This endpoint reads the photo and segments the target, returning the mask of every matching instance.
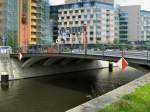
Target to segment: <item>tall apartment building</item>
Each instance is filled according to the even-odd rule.
[[[83,25],[86,24],[87,28],[87,42],[88,44],[105,43],[113,43],[114,39],[117,38],[115,28],[115,15],[116,15],[112,4],[105,3],[92,1],[93,2],[82,2],[84,3],[79,2],[72,4],[66,4],[62,7],[63,6],[58,6],[60,7],[58,10],[58,24],[59,33],[58,38],[62,39],[60,40],[65,40],[64,43],[65,44],[83,44]]]
[[[10,43],[12,43],[20,48],[24,47],[22,46],[28,47],[32,46],[45,45],[50,44],[51,40],[50,28],[49,11],[49,0],[0,0],[0,37],[4,40],[6,44],[4,45],[10,45]]]
[[[26,44],[26,46],[30,46],[42,45],[46,42],[49,42],[50,40],[49,33],[48,28],[49,30],[49,7],[48,0],[18,0],[18,15],[19,13],[18,20],[18,39],[19,47],[25,46],[24,44]],[[24,31],[25,30],[27,31]]]
[[[114,4],[114,0],[65,0],[66,5],[67,4],[72,3],[83,2],[87,2],[96,1],[105,3],[109,3]]]

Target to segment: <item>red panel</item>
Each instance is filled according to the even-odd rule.
[[[84,44],[84,49],[86,49],[86,43],[87,39],[86,41],[87,31],[87,27],[88,26],[84,25],[84,40],[83,38]]]
[[[124,70],[128,65],[127,61],[123,58],[122,59],[122,69]]]
[[[26,48],[26,24],[22,24],[22,53],[26,53],[27,49]]]

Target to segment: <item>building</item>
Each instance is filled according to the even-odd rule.
[[[144,41],[149,42],[150,42],[150,11],[146,11],[142,10],[140,11],[141,25],[141,30],[140,41],[146,42]]]
[[[4,33],[6,30],[6,17],[7,19],[6,13],[3,12],[6,12],[6,7],[7,1],[5,0],[1,0],[0,3],[0,36],[2,40]]]
[[[47,44],[49,43],[50,45],[49,23],[49,1],[47,0],[18,0],[19,7],[18,8],[18,15],[19,13],[18,20],[18,39],[19,47],[23,48],[22,47],[24,46],[29,47]]]
[[[133,6],[119,6],[119,36],[120,42],[125,42],[125,43],[127,42],[137,44],[142,44],[142,43],[150,40],[150,11],[147,11],[141,10],[141,6],[139,5],[133,5],[135,6],[131,5]]]
[[[4,37],[4,33],[6,32],[6,17],[7,19],[6,13],[3,12],[6,12],[6,8],[5,8],[7,4],[7,1],[3,0],[0,1],[0,7],[1,5],[0,10],[0,31],[1,45]]]
[[[140,13],[141,7],[138,5],[134,5],[136,6],[120,6],[119,9],[119,27],[120,41],[123,42],[127,42],[127,41],[131,42],[135,42],[139,41],[140,37],[140,29],[141,31],[140,27],[141,23],[140,25]]]
[[[39,46],[49,45],[51,41],[50,23],[51,25],[49,18],[49,0],[0,0],[0,38],[3,42],[3,45],[9,45],[13,47],[17,47],[22,48],[24,47],[24,49],[32,47]]]
[[[117,38],[115,28],[115,11],[113,5],[113,4],[106,3],[102,2],[94,1],[90,1],[92,2],[80,2],[68,4],[60,5],[56,6],[52,6],[51,9],[55,10],[55,14],[57,15],[57,18],[55,18],[58,22],[58,38],[63,42],[61,43],[70,45],[74,44],[76,45],[80,44],[83,44],[83,25],[86,24],[87,28],[87,44],[92,45],[100,43],[113,43],[114,39]],[[52,12],[53,14],[54,16],[54,12]]]
[[[16,0],[1,0],[0,3],[0,39],[1,45],[8,45],[8,44],[12,46],[16,46],[17,44],[17,37],[16,39],[17,35],[18,28],[17,23],[17,4],[18,4]]]
[[[67,4],[80,2],[87,2],[96,1],[105,3],[109,3],[114,4],[114,0],[65,0],[66,5]]]

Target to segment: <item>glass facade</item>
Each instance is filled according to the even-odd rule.
[[[120,11],[119,14],[119,36],[120,42],[127,42],[128,40],[128,13],[124,11]]]
[[[142,10],[141,12],[140,10],[141,22],[141,39],[140,37],[141,41],[150,41],[150,11],[146,11]]]
[[[17,47],[18,45],[17,39],[18,23],[18,9],[17,11],[18,7],[18,3],[17,0],[5,0],[5,4],[3,8],[4,8],[3,12],[4,11],[3,13],[2,12],[0,15],[2,16],[1,17],[3,16],[1,14],[3,15],[5,19],[4,21],[5,21],[3,25],[4,25],[5,30],[4,31],[1,35],[3,39],[3,45],[9,45],[13,47]]]
[[[39,44],[42,45],[47,45],[51,43],[52,39],[50,32],[50,26],[51,28],[50,23],[51,25],[49,18],[50,15],[49,14],[50,10],[49,12],[49,0],[39,0],[39,3],[38,3],[41,7],[40,14],[41,12],[40,19],[38,21],[38,30],[42,33],[40,34],[39,35],[40,39]]]

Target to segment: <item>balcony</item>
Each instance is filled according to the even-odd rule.
[[[37,36],[35,35],[31,35],[31,39],[37,39]]]
[[[31,13],[37,13],[37,10],[33,8],[32,10],[31,8]]]
[[[31,6],[36,7],[37,7],[37,3],[31,3]]]
[[[32,41],[28,44],[32,45],[36,45],[38,43],[36,41],[30,40]]]
[[[34,27],[33,29],[32,27],[31,32],[36,32],[37,31]]]
[[[35,22],[31,22],[31,25],[36,26],[38,24]]]
[[[38,18],[35,16],[31,16],[31,19],[35,19],[34,20]]]

